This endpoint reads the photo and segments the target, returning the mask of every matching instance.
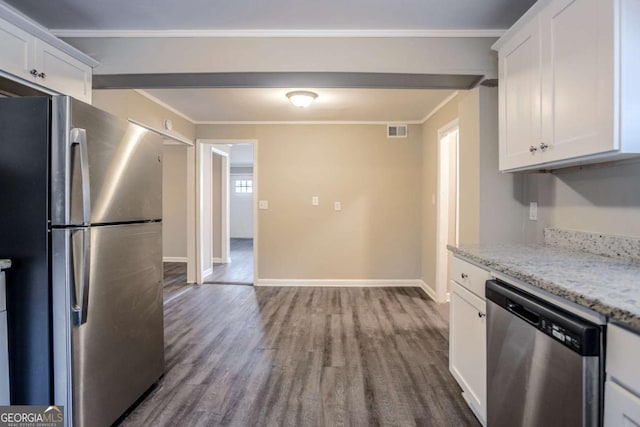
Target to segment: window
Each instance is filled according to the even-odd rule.
[[[235,192],[238,193],[253,193],[253,180],[248,179],[250,180],[235,180]]]

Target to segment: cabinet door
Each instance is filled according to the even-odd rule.
[[[36,55],[38,64],[37,69],[45,73],[45,75],[40,84],[60,93],[69,95],[84,102],[91,103],[91,68],[61,51],[41,41],[36,40]]]
[[[451,285],[452,290],[450,308],[450,370],[464,391],[464,397],[474,412],[483,422],[486,418],[486,303],[482,300],[452,280]]]
[[[537,148],[541,141],[541,69],[540,36],[539,20],[536,18],[528,24],[507,43],[499,52],[499,89],[500,105],[499,109],[500,125],[500,170],[512,169],[542,162],[541,155]],[[537,150],[531,151],[531,146]]]
[[[542,104],[543,142],[549,146],[545,153],[545,161],[561,160],[619,149],[619,140],[614,133],[614,58],[613,1],[591,0],[554,0],[541,14],[542,57],[543,71]]]
[[[605,402],[604,427],[635,427],[640,426],[640,398],[632,394],[623,388],[611,381],[607,381],[605,388]]]
[[[34,67],[32,52],[34,37],[18,28],[0,19],[0,44],[1,48],[0,59],[0,70],[31,81],[33,79],[29,72]]]

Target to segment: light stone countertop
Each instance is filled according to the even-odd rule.
[[[553,294],[576,303],[640,331],[640,261],[619,259],[547,245],[505,244],[489,244],[485,245],[471,245],[449,246],[450,250],[459,257],[465,258],[496,272],[501,273],[545,290]]]
[[[3,270],[11,267],[11,260],[7,259],[0,259],[0,270]]]

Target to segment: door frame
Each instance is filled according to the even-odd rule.
[[[449,229],[449,202],[450,150],[448,138],[445,142],[444,137],[450,133],[456,130],[458,131],[456,142],[456,173],[457,177],[456,182],[456,210],[455,215],[456,227],[455,244],[458,245],[459,235],[459,148],[459,120],[455,119],[438,130],[438,159],[437,174],[438,178],[437,191],[436,238],[436,294],[437,302],[441,303],[449,301],[448,280],[449,252],[447,248]]]
[[[188,179],[188,194],[194,195],[188,199],[188,227],[190,239],[188,239],[189,249],[188,254],[189,264],[195,267],[188,270],[188,282],[202,284],[206,271],[206,266],[202,264],[202,255],[205,245],[212,245],[213,239],[202,238],[202,218],[207,216],[213,206],[203,204],[203,194],[202,189],[204,167],[203,162],[212,158],[206,153],[214,153],[223,156],[223,169],[221,186],[222,204],[221,208],[222,212],[221,224],[222,232],[221,238],[223,243],[221,257],[225,260],[229,258],[229,193],[230,167],[228,159],[229,153],[215,146],[218,145],[252,144],[253,148],[254,191],[253,204],[253,216],[254,238],[253,256],[254,260],[253,282],[256,283],[258,279],[258,243],[259,239],[258,210],[259,178],[258,169],[258,140],[252,139],[203,139],[197,138],[195,146],[190,150],[192,155],[188,157],[189,167],[189,176],[193,179]]]

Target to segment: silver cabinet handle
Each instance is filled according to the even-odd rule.
[[[543,142],[541,144],[540,142],[540,147],[541,151],[546,151],[549,147],[549,145]]]
[[[464,273],[462,273],[461,276],[462,279],[466,279],[468,278],[468,274]]]
[[[70,144],[72,148],[76,145],[79,147],[80,153],[81,182],[82,196],[83,220],[83,225],[87,225],[90,223],[91,209],[90,184],[89,164],[86,133],[86,129],[76,128],[72,128],[70,136]]]
[[[87,228],[85,229],[79,229],[71,231],[72,276],[74,281],[73,288],[74,292],[73,311],[75,315],[76,324],[81,325],[87,322],[89,294],[91,259],[91,230]],[[81,246],[82,244],[81,254],[79,258],[76,253],[78,233],[82,233]]]
[[[28,72],[34,77],[38,77],[38,71],[36,69],[32,69]]]
[[[478,317],[481,318],[486,317],[486,313],[478,312]]]
[[[530,153],[534,154],[538,149],[538,148],[532,145],[531,145],[529,149]]]

